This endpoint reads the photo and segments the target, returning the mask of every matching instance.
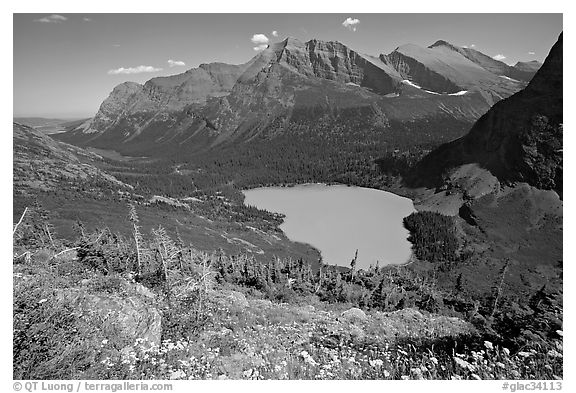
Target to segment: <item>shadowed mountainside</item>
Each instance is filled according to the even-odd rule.
[[[499,102],[477,121],[468,134],[452,142],[443,145],[425,157],[417,167],[408,182],[412,186],[437,186],[441,184],[448,171],[459,166],[473,163],[487,169],[501,181],[523,181],[539,188],[556,190],[562,193],[562,130],[563,114],[562,64],[563,58],[561,34],[542,66],[525,89],[506,99]]]

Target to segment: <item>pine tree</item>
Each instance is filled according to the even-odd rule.
[[[358,249],[357,248],[355,254],[350,264],[351,268],[350,275],[350,281],[353,282],[356,274],[356,270],[355,270],[357,262],[358,253]]]
[[[143,250],[143,239],[140,231],[139,220],[136,209],[134,204],[130,204],[129,219],[133,226],[133,237],[135,241],[137,254],[138,274],[142,274],[142,262],[143,258],[142,254]]]

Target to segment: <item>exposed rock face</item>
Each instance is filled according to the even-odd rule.
[[[533,61],[525,62],[517,62],[514,66],[517,70],[527,72],[532,72],[534,73],[540,69],[542,65],[543,64],[538,61],[534,60]]]
[[[562,133],[563,111],[562,66],[562,34],[560,36],[543,65],[525,89],[509,98],[499,102],[477,121],[469,133],[460,139],[440,147],[424,159],[417,170],[418,182],[440,183],[442,175],[450,169],[468,163],[476,163],[487,169],[501,181],[523,181],[539,188],[562,191]]]
[[[516,81],[501,78],[500,70],[486,61],[479,62],[476,54],[466,52],[463,48],[457,48],[443,41],[440,41],[428,48],[424,48],[411,44],[401,46],[388,55],[380,55],[381,60],[390,64],[402,74],[404,78],[416,83],[424,89],[437,93],[452,94],[464,91],[475,90],[480,91],[490,105],[507,96],[519,90],[523,85]]]
[[[484,54],[474,49],[470,48],[459,47],[442,40],[440,40],[428,47],[431,49],[448,50],[460,54],[493,74],[514,79],[520,81],[529,82],[542,64],[536,61],[523,63],[519,62],[513,67]]]
[[[424,49],[412,44],[408,44],[398,48],[393,52],[387,56],[381,55],[381,59],[393,65],[405,79],[409,79],[425,89],[443,93],[454,93],[460,91],[462,88],[452,81],[437,68],[428,67],[423,57],[431,54],[423,52]]]

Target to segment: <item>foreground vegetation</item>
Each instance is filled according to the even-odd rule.
[[[245,255],[208,254],[199,252],[159,226],[150,233],[142,233],[136,206],[131,206],[127,219],[133,228],[130,240],[104,229],[89,234],[80,222],[77,227],[78,240],[71,242],[55,239],[39,211],[29,210],[14,231],[14,379],[82,378],[111,379],[195,379],[200,378],[273,379],[562,379],[562,331],[551,315],[558,315],[543,289],[534,295],[527,306],[514,309],[502,293],[490,299],[471,299],[461,294],[438,290],[433,279],[434,274],[417,273],[410,267],[378,267],[357,271],[353,259],[350,270],[321,265],[315,270],[301,260],[274,259],[262,264]]]

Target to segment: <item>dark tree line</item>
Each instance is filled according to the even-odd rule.
[[[459,245],[453,218],[434,212],[425,211],[414,213],[403,219],[404,225],[410,232],[409,240],[413,245],[413,250],[417,258],[434,262],[449,261],[455,261],[458,257],[457,252]]]

